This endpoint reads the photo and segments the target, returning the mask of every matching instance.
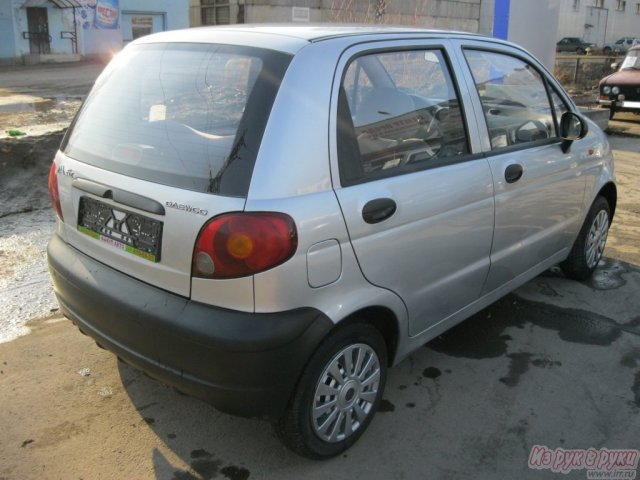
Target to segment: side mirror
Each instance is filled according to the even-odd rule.
[[[568,153],[573,142],[574,141],[585,137],[588,132],[588,125],[584,118],[576,113],[567,110],[562,116],[560,122],[560,136],[563,140],[561,147],[563,152],[564,153]]]

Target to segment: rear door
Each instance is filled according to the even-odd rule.
[[[88,255],[126,274],[171,292],[209,302],[215,300],[215,294],[209,295],[213,282],[208,282],[206,289],[195,279],[192,292],[191,266],[194,244],[203,225],[218,214],[243,210],[255,159],[272,103],[289,60],[289,55],[253,48],[206,44],[163,44],[132,45],[119,54],[100,77],[74,122],[56,160],[64,223],[61,233],[66,241]],[[237,290],[244,294],[242,308],[253,309],[251,278]]]
[[[485,159],[473,154],[479,146],[474,127],[469,128],[465,113],[468,106],[466,94],[461,95],[455,81],[453,63],[448,53],[447,41],[426,41],[403,43],[389,42],[354,48],[346,53],[339,67],[337,98],[335,189],[361,270],[369,282],[397,293],[405,301],[410,317],[410,334],[415,335],[442,321],[478,298],[489,269],[489,257],[493,228],[493,186],[490,169]]]
[[[558,129],[559,118],[568,107],[543,70],[522,52],[506,49],[500,51],[479,42],[465,42],[463,50],[464,57],[469,66],[478,104],[479,122],[483,131],[487,131],[488,142],[484,145],[495,185],[495,230],[491,256],[491,269],[484,292],[489,292],[554,259],[561,260],[573,243],[581,219],[582,205],[586,179],[582,172],[580,159],[588,155],[583,141],[574,142],[569,153],[562,152]]]

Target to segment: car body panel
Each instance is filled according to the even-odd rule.
[[[491,269],[484,291],[489,292],[530,269],[537,264],[564,250],[568,253],[582,219],[582,203],[585,187],[585,179],[574,157],[563,153],[558,142],[519,151],[493,155],[489,159],[495,185],[495,228],[491,256]],[[512,164],[522,165],[523,171],[522,179],[514,183],[505,182],[505,170]],[[576,144],[574,149],[583,149]]]

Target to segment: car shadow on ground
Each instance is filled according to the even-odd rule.
[[[443,476],[451,467],[450,456],[457,458],[457,478],[502,472],[528,479],[532,472],[527,466],[528,453],[534,444],[571,448],[599,447],[632,448],[633,433],[616,437],[616,446],[603,433],[603,422],[609,431],[634,431],[640,406],[640,302],[636,295],[640,284],[640,267],[605,258],[591,280],[582,284],[565,279],[559,269],[552,269],[440,336],[390,370],[382,407],[367,432],[349,452],[328,462],[310,462],[291,453],[280,444],[267,422],[227,416],[201,401],[180,394],[119,361],[119,373],[124,387],[142,420],[188,468],[176,466],[175,459],[156,448],[151,452],[157,479],[229,478],[246,479],[257,473],[263,478],[299,478],[303,471],[306,478],[324,478],[327,470],[343,472],[346,479],[367,462],[373,471],[371,478],[388,478],[394,474]],[[558,418],[549,412],[565,412]]]

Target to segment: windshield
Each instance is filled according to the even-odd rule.
[[[146,44],[129,47],[115,57],[99,78],[73,124],[61,149],[70,157],[101,168],[158,183],[204,192],[233,196],[246,196],[255,159],[270,110],[281,80],[290,60],[288,55],[267,50],[226,45],[173,43],[169,44]]]
[[[633,50],[628,52],[622,64],[621,68],[622,70],[629,69],[640,69],[640,50]]]

